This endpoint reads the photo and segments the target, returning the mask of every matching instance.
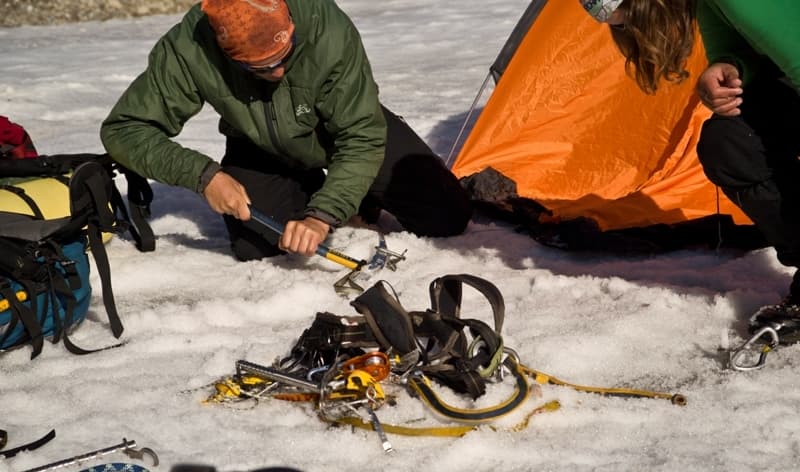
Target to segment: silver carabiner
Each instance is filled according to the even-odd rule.
[[[763,368],[765,364],[767,354],[779,345],[779,339],[778,332],[780,325],[771,324],[760,329],[747,341],[739,348],[731,352],[730,357],[730,365],[732,369],[739,371],[748,371],[757,370]],[[740,358],[744,356],[753,355],[756,350],[752,348],[754,343],[766,335],[769,335],[769,342],[760,349],[759,356],[757,362],[748,365],[740,362]]]

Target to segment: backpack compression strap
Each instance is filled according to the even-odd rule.
[[[150,205],[153,199],[152,189],[145,178],[114,162],[108,154],[99,154],[84,153],[80,154],[67,154],[41,155],[34,158],[22,159],[0,159],[0,177],[51,177],[58,178],[72,171],[83,164],[91,162],[99,163],[110,176],[113,170],[123,173],[128,183],[128,200],[130,207],[130,215],[116,186],[112,184],[110,201],[115,211],[119,213],[121,219],[130,224],[129,231],[138,249],[143,252],[153,251],[155,247],[155,236],[147,220],[150,216]],[[36,212],[35,203],[30,207]],[[40,213],[37,218],[42,219]]]
[[[125,175],[128,185],[128,201],[130,208],[130,215],[128,211],[116,186],[112,186],[112,203],[115,209],[121,214],[122,218],[130,224],[129,231],[138,249],[142,252],[150,252],[155,250],[155,236],[148,222],[151,215],[150,207],[154,195],[148,181],[143,177],[116,163],[113,168]]]
[[[76,220],[85,220],[91,250],[101,281],[103,299],[113,335],[118,339],[124,330],[116,308],[111,281],[109,263],[101,232],[106,231],[119,231],[120,227],[115,224],[115,218],[109,208],[109,204],[112,184],[110,178],[100,164],[96,162],[87,162],[78,167],[73,173],[70,185],[70,196],[73,215],[84,215]]]
[[[42,350],[43,346],[43,335],[41,327],[36,317],[38,307],[37,302],[36,291],[32,284],[23,280],[19,282],[22,286],[26,294],[34,294],[28,296],[30,306],[24,305],[18,298],[15,290],[12,289],[10,282],[6,279],[0,276],[0,296],[8,302],[11,313],[11,320],[6,328],[6,332],[0,340],[0,344],[3,344],[8,336],[13,332],[19,321],[22,324],[30,340],[32,347],[31,359],[35,358]]]

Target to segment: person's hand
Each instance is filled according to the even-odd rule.
[[[709,66],[700,76],[696,85],[696,92],[704,105],[716,114],[724,116],[738,116],[741,112],[739,107],[742,102],[741,95],[743,91],[738,69],[734,65],[727,63],[714,63]]]
[[[327,236],[331,226],[322,221],[312,217],[307,217],[302,220],[291,220],[286,223],[284,232],[279,242],[279,248],[287,252],[301,254],[305,256],[310,256],[314,254],[319,244],[323,242]]]
[[[250,212],[249,208],[250,200],[244,187],[236,180],[231,176],[223,171],[219,171],[212,178],[203,191],[203,194],[211,207],[215,212],[225,215],[230,215],[238,219],[245,221],[250,218]]]

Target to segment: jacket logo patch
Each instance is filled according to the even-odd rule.
[[[296,107],[295,111],[295,115],[298,116],[305,114],[311,113],[311,111],[310,107],[306,104],[301,104]]]

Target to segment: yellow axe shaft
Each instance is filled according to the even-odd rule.
[[[331,249],[324,245],[320,244],[315,253],[329,260],[348,268],[352,270],[358,270],[367,262],[363,260],[358,260]],[[251,218],[262,225],[281,236],[285,229],[284,225],[264,214],[258,210],[251,207]]]

